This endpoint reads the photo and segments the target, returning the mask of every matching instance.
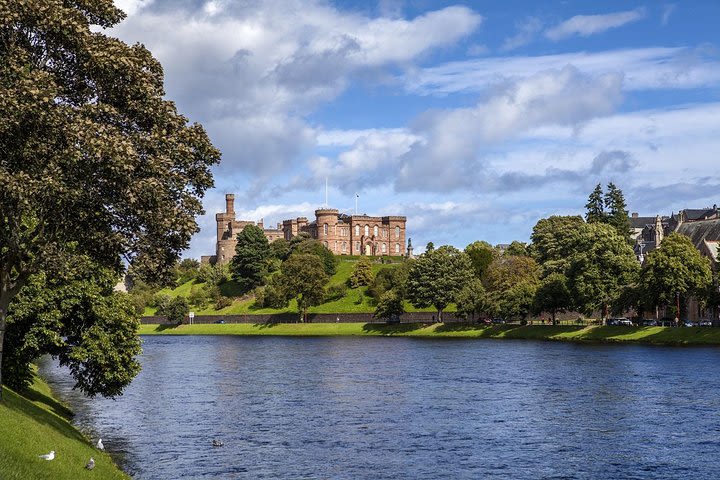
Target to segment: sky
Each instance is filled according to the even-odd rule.
[[[222,154],[222,163],[214,169],[215,186],[204,198],[205,215],[197,219],[202,230],[193,237],[185,259],[215,253],[215,213],[224,211],[224,194],[235,193],[237,219],[264,220],[267,226],[298,215],[313,218],[314,209],[324,206],[327,180],[328,205],[353,214],[357,195],[358,213],[407,216],[407,230],[418,252],[428,242],[463,247],[478,239],[494,244],[528,240],[536,221],[550,215],[582,214],[588,196],[596,184],[613,182],[624,191],[629,210],[647,216],[720,204],[720,30],[720,3],[715,0],[655,1],[443,1],[187,0],[116,0],[129,17],[108,32],[131,44],[143,43],[164,66],[167,96],[191,122],[200,122]]]

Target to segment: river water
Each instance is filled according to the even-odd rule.
[[[95,438],[99,435],[120,465],[136,479],[324,478],[328,479],[541,478],[605,479],[720,478],[720,349],[575,344],[527,341],[336,337],[332,338],[153,336],[144,338],[143,370],[118,400],[85,399],[72,390],[68,374],[47,361],[40,370],[76,413],[75,423]],[[214,438],[223,440],[224,447],[212,448]]]

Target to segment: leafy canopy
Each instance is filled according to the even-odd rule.
[[[230,270],[235,280],[240,286],[243,292],[247,292],[258,286],[263,285],[265,276],[268,274],[268,263],[272,254],[270,249],[270,245],[264,233],[263,229],[255,225],[246,225],[243,229],[237,236],[237,242],[234,255],[230,264]]]

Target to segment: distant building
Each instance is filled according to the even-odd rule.
[[[711,207],[700,209],[686,209],[668,216],[640,217],[634,212],[630,217],[630,222],[634,231],[635,249],[636,254],[642,263],[646,254],[655,249],[660,247],[664,238],[671,233],[676,232],[687,236],[702,255],[710,259],[715,269],[718,264],[718,247],[720,243],[720,211],[716,204]]]
[[[309,222],[306,216],[286,220],[277,224],[276,228],[265,228],[263,221],[236,220],[234,209],[234,194],[226,194],[226,210],[216,214],[217,230],[216,255],[201,257],[202,263],[227,263],[234,256],[237,236],[246,225],[256,225],[262,229],[270,242],[283,238],[288,240],[304,232],[321,242],[336,255],[405,256],[408,252],[406,245],[406,216],[386,216],[348,215],[331,208],[322,208],[315,211],[315,220]]]

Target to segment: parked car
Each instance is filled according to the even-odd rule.
[[[225,324],[225,321],[221,319],[214,321],[215,324]]]
[[[690,321],[688,320],[684,320],[686,321],[682,321],[682,325],[686,327],[696,327],[699,325],[695,322]]]
[[[657,321],[653,319],[644,319],[641,324],[644,326],[658,326],[658,321]]]
[[[658,326],[668,327],[672,327],[676,326],[675,320],[672,318],[668,317],[664,317],[659,320],[658,321]]]
[[[611,318],[607,320],[607,325],[610,326],[631,326],[633,325],[631,320],[625,317],[618,317],[616,318]]]
[[[506,322],[504,319],[500,318],[493,318],[492,320],[492,324],[505,324]]]
[[[701,327],[712,327],[713,325],[713,324],[712,320],[706,319],[702,319],[704,320],[700,320],[698,324]]]

